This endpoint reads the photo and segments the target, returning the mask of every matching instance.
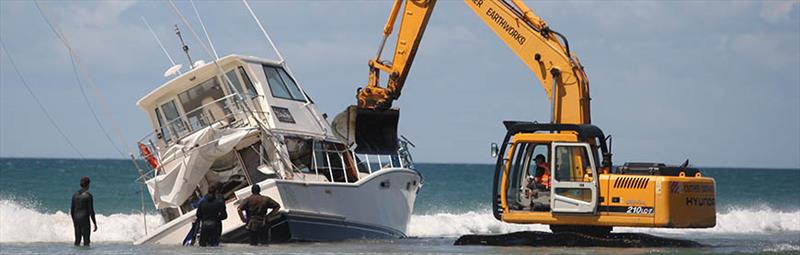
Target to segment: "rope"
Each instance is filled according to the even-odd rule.
[[[113,141],[113,140],[109,135],[105,128],[102,124],[100,120],[90,102],[81,82],[75,62],[70,51],[71,63],[72,69],[75,76],[76,84],[79,88],[84,101],[92,114],[93,118],[98,126],[100,127],[104,135],[108,141],[120,155],[124,156],[123,152],[121,151]]]
[[[70,45],[66,37],[51,21],[46,14],[39,2],[40,1],[34,1],[38,11],[48,25],[52,32],[56,35],[69,51],[71,60],[80,70],[85,77],[102,107],[103,112],[106,114],[108,119],[111,120],[112,126],[115,130],[120,142],[124,143],[125,140],[121,129],[109,111],[110,108],[105,98],[100,92],[91,76],[88,73],[85,68],[81,63],[77,55],[74,50]],[[110,136],[105,128],[101,125],[99,125],[104,134],[108,137],[111,144],[120,154],[122,158],[126,158],[126,155],[122,151],[110,138]],[[99,124],[99,120],[92,110],[93,115],[94,115]],[[133,153],[128,150],[129,154]]]
[[[0,39],[0,47],[7,57],[13,69],[18,76],[24,86],[31,97],[33,97],[36,103],[42,111],[50,123],[57,131],[61,136],[75,152],[79,155],[81,159],[85,160],[85,157],[77,148],[58,125],[43,105],[40,100],[35,94],[31,88],[22,75],[10,54],[7,51],[4,43]]]

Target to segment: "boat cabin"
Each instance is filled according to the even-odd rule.
[[[277,132],[287,131],[325,138],[333,138],[333,134],[311,99],[306,95],[292,76],[281,63],[264,59],[234,55],[229,55],[213,63],[206,63],[180,75],[156,89],[139,100],[136,104],[147,113],[157,138],[156,145],[161,148],[212,124],[217,124],[221,127],[232,124],[239,119],[247,117],[247,111],[252,111],[253,115],[262,120],[266,127]]]
[[[192,204],[207,193],[208,187],[214,183],[222,183],[225,199],[234,199],[237,191],[270,178],[319,182],[335,182],[352,183],[380,169],[390,167],[410,167],[410,155],[407,159],[396,155],[357,155],[334,135],[327,121],[287,69],[279,62],[252,57],[230,55],[211,63],[203,64],[174,78],[143,97],[137,103],[148,115],[153,132],[139,141],[139,147],[147,149],[148,153],[141,153],[154,170],[144,176],[157,207],[168,221],[193,210]]]

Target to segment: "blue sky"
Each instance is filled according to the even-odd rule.
[[[527,1],[554,29],[569,37],[570,45],[585,65],[591,84],[593,122],[614,137],[615,162],[640,161],[679,163],[688,158],[698,166],[765,167],[800,168],[800,1],[647,1],[595,2]],[[542,86],[515,55],[460,1],[439,1],[398,105],[402,110],[400,131],[415,142],[414,158],[419,162],[493,163],[488,145],[503,138],[502,120],[548,120],[548,105]],[[100,2],[76,1],[72,2],[42,2],[46,12],[64,32],[99,88],[85,87],[92,104],[114,140],[113,122],[122,130],[125,150],[134,150],[134,142],[151,130],[145,116],[134,104],[140,97],[167,80],[161,75],[170,65],[141,20],[145,16],[176,60],[186,62],[173,31],[174,23],[184,27],[166,2]],[[252,1],[253,6],[299,80],[324,112],[332,116],[354,102],[354,90],[367,82],[367,60],[375,54],[391,1]],[[120,158],[93,119],[75,80],[67,51],[50,30],[31,1],[0,1],[0,37],[31,87],[81,153],[90,158]],[[21,84],[4,54],[0,62],[0,157],[79,157],[52,127]],[[219,53],[275,57],[240,1],[215,2],[197,1],[198,8]],[[194,59],[210,59],[184,28]],[[200,29],[188,2],[177,2],[180,9]],[[100,102],[94,91],[100,92],[108,103]],[[104,108],[113,114],[113,121],[103,113]]]

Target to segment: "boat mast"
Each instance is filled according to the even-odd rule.
[[[186,45],[183,39],[180,31],[179,28],[176,23],[175,27],[176,35],[178,36],[182,46],[182,49],[185,53],[189,61],[190,70],[194,68],[194,66],[193,62],[189,53],[189,49],[188,45]]]

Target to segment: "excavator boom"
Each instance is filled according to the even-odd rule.
[[[342,139],[350,144],[356,144],[355,151],[360,153],[383,154],[396,152],[398,143],[397,126],[399,119],[399,110],[391,108],[392,102],[399,98],[425,30],[435,5],[436,0],[395,0],[388,19],[383,31],[383,38],[377,54],[374,59],[369,60],[369,77],[368,84],[357,92],[357,105],[348,107],[345,111],[336,116],[332,124],[335,133]],[[398,15],[401,19],[392,61],[381,61],[381,55],[388,38],[391,34]],[[380,77],[382,72],[389,75],[385,86],[380,86]],[[404,10],[400,12],[403,2],[405,2]]]
[[[510,3],[500,0],[496,1],[486,0],[465,0],[465,2],[475,13],[528,67],[540,82],[546,92],[551,103],[551,123],[570,124],[590,124],[590,105],[588,79],[577,57],[569,50],[566,38],[551,29],[520,0],[515,0]]]
[[[688,162],[680,166],[669,166],[658,163],[627,163],[615,170],[612,163],[609,138],[596,126],[591,125],[589,83],[583,67],[564,36],[552,29],[520,0],[464,0],[474,13],[503,41],[533,73],[547,94],[551,109],[550,123],[506,122],[507,131],[502,146],[493,148],[493,152],[498,155],[493,186],[493,211],[496,218],[505,222],[528,224],[548,224],[554,232],[608,233],[615,226],[683,228],[706,228],[715,226],[715,179],[702,176],[698,169],[688,167]],[[355,144],[357,153],[387,154],[396,152],[398,147],[397,130],[399,110],[390,107],[399,98],[436,0],[396,0],[383,32],[383,39],[376,57],[369,61],[369,83],[357,93],[358,103],[337,116],[332,123],[335,133],[350,144]],[[381,61],[381,54],[399,16],[401,20],[397,41],[391,61]],[[443,100],[459,100],[457,93],[442,95]],[[388,74],[385,87],[380,84],[381,72]]]
[[[357,144],[356,151],[367,153],[388,153],[396,149],[397,139],[397,124],[399,120],[399,110],[391,108],[393,102],[399,98],[428,22],[435,5],[436,0],[395,0],[383,32],[383,38],[376,57],[368,62],[370,70],[368,84],[357,92],[357,105],[349,107],[335,118],[333,122],[334,129],[340,138],[352,144]],[[551,104],[551,123],[578,124],[591,124],[590,113],[588,80],[578,58],[571,53],[565,37],[549,28],[546,23],[521,1],[514,0],[510,3],[500,0],[466,0],[465,2],[532,71],[539,81],[547,94]],[[401,18],[397,41],[391,61],[381,61],[381,55],[387,40],[393,30],[397,17]],[[385,86],[380,84],[381,73],[389,74]],[[450,95],[449,100],[457,99],[457,95]]]

